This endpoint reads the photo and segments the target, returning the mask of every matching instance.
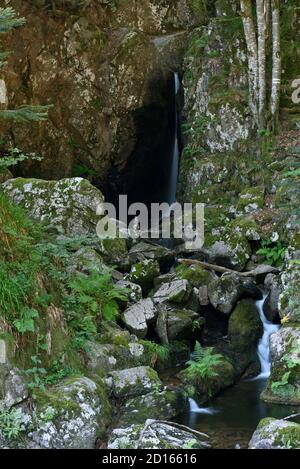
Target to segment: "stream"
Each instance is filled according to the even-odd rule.
[[[270,323],[265,317],[263,310],[263,305],[266,298],[265,293],[263,299],[256,302],[257,308],[264,327],[264,334],[259,342],[257,351],[261,365],[261,373],[254,379],[241,381],[234,386],[224,391],[216,398],[212,402],[209,407],[198,407],[198,404],[192,399],[189,400],[190,412],[181,417],[180,422],[188,426],[201,432],[207,433],[210,437],[210,443],[214,449],[242,449],[247,448],[252,435],[261,419],[266,417],[283,418],[300,411],[300,407],[269,404],[260,400],[260,395],[266,385],[271,369],[269,342],[271,334],[279,330],[280,326]]]

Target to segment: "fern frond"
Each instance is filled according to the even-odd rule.
[[[20,122],[37,121],[43,121],[47,120],[49,111],[52,106],[40,106],[38,105],[34,106],[28,105],[24,105],[14,110],[0,110],[0,119],[5,120],[11,120]]]
[[[201,362],[205,354],[205,351],[201,345],[198,341],[196,341],[194,351],[194,361],[198,363]]]
[[[18,18],[17,14],[13,8],[9,7],[5,8],[0,8],[0,33],[4,33],[21,26],[25,24],[26,22],[25,18],[19,17]]]

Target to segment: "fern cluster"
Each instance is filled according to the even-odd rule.
[[[186,371],[187,376],[199,383],[203,383],[207,389],[210,397],[211,391],[210,383],[211,379],[217,376],[216,368],[222,363],[223,355],[214,353],[214,349],[212,347],[204,348],[201,345],[198,341],[196,341],[192,359],[187,362],[188,367]]]

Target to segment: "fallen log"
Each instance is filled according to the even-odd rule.
[[[255,277],[259,275],[265,275],[271,273],[277,274],[281,271],[279,269],[265,264],[258,265],[255,269],[247,272],[241,272],[226,268],[222,266],[216,265],[201,261],[193,259],[178,259],[179,264],[193,265],[197,265],[207,270],[222,273],[233,273],[239,275],[243,277]]]

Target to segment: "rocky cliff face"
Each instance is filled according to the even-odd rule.
[[[5,72],[10,107],[25,103],[50,103],[54,106],[48,123],[39,125],[33,130],[25,126],[1,128],[9,141],[27,151],[33,150],[43,156],[41,164],[27,165],[22,168],[21,174],[53,179],[69,176],[93,175],[104,191],[129,192],[137,182],[131,171],[133,164],[144,188],[143,172],[157,174],[159,157],[167,152],[170,138],[170,110],[173,98],[172,71],[180,70],[188,31],[206,21],[206,10],[200,1],[125,0],[111,1],[39,1],[21,2],[16,0],[9,3],[27,19],[27,25],[7,37],[5,46],[14,51]],[[115,181],[111,187],[112,176]]]

